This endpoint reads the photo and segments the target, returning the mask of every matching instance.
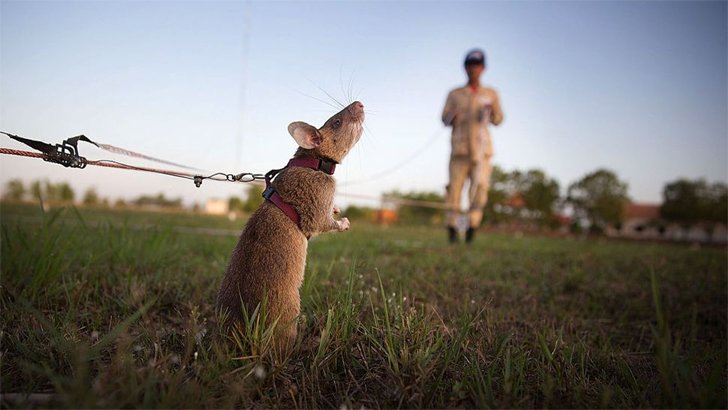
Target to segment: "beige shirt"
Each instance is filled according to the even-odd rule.
[[[443,122],[447,125],[453,125],[451,157],[469,157],[473,161],[478,161],[490,157],[494,154],[490,135],[488,131],[488,124],[499,125],[503,119],[503,114],[501,109],[497,92],[493,89],[481,86],[475,91],[467,85],[453,90],[448,95],[442,115]]]

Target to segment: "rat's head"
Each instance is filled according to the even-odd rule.
[[[293,122],[288,127],[289,132],[300,147],[295,156],[303,156],[310,155],[331,160],[340,163],[360,138],[363,130],[364,108],[362,102],[356,101],[331,117],[319,129],[304,122]]]

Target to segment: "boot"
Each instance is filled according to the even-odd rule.
[[[458,236],[457,231],[454,227],[450,226],[447,227],[448,233],[449,244],[454,244],[458,242]]]
[[[474,237],[475,231],[476,230],[472,227],[468,227],[468,228],[466,231],[465,240],[467,244],[471,243]]]

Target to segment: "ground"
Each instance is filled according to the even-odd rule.
[[[351,231],[323,235],[310,243],[296,350],[285,358],[271,354],[270,330],[261,324],[265,311],[253,313],[244,330],[225,329],[214,309],[215,294],[244,221],[180,213],[150,213],[62,208],[44,212],[36,205],[1,204],[0,213],[2,228],[1,362],[3,406],[212,408],[229,407],[303,408],[590,407],[726,407],[726,365],[727,249],[677,245],[484,233],[470,246],[450,246],[441,227],[394,226],[386,228],[354,220]]]

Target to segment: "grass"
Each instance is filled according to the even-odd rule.
[[[595,407],[693,407],[726,408],[726,356],[727,258],[725,249],[699,249],[672,245],[483,234],[469,247],[448,247],[443,229],[427,227],[380,227],[354,220],[351,232],[323,235],[310,243],[296,350],[287,357],[273,356],[264,308],[250,313],[243,330],[225,330],[212,305],[236,236],[207,235],[177,226],[241,230],[243,222],[211,217],[58,209],[43,213],[38,207],[3,204],[0,208],[1,248],[0,342],[3,407],[107,407],[205,408],[236,407],[296,408]]]

